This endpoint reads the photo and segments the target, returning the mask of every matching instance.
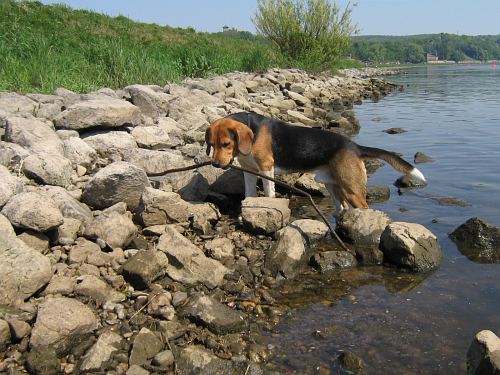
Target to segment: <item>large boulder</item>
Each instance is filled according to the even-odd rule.
[[[71,178],[73,170],[72,164],[70,160],[62,156],[53,154],[41,153],[37,153],[29,156],[24,159],[23,167],[23,171],[27,177],[31,178],[39,183],[64,187],[71,185]]]
[[[290,217],[289,200],[282,198],[254,197],[249,197],[242,201],[242,217],[244,225],[254,232],[261,233],[265,233],[269,234],[275,232],[288,224]]]
[[[175,280],[188,285],[195,285],[199,283],[203,284],[209,288],[213,288],[221,284],[226,274],[231,272],[219,262],[213,259],[206,257],[204,253],[176,230],[171,226],[165,226],[165,232],[160,238],[157,247],[158,250],[165,252],[168,258],[169,262],[167,269],[168,276]]]
[[[52,271],[50,262],[48,258],[28,246],[21,240],[17,238],[11,225],[7,219],[2,215],[0,215],[0,255],[0,305],[15,305],[21,303],[32,295],[49,282],[52,276]]]
[[[277,232],[278,239],[274,246],[266,253],[265,265],[275,276],[279,273],[287,278],[291,278],[298,274],[299,272],[306,263],[307,258],[305,241],[300,231],[292,226],[288,226]]]
[[[496,263],[500,262],[500,227],[493,226],[478,218],[472,218],[455,229],[455,230],[448,235],[455,243],[460,251],[470,259],[480,263]]]
[[[8,117],[6,122],[5,137],[5,141],[15,143],[35,153],[42,152],[60,155],[64,154],[63,143],[51,127],[44,122],[34,118]]]
[[[6,111],[13,113],[19,112],[22,113],[31,114],[35,113],[38,108],[38,104],[36,102],[25,96],[20,95],[16,93],[6,92],[0,92],[0,108]]]
[[[137,209],[142,193],[150,184],[145,172],[141,169],[127,162],[114,162],[96,173],[90,181],[85,185],[82,197],[83,202],[97,209],[102,209],[113,205],[119,202],[125,202],[129,210],[133,211]]]
[[[138,148],[133,148],[128,150],[124,150],[122,154],[123,156],[123,160],[128,162],[144,170],[147,175],[156,174],[160,174],[170,169],[186,166],[186,161],[180,152],[175,150],[167,150],[163,151]]]
[[[496,375],[500,374],[500,338],[495,335],[492,331],[487,330],[483,330],[476,334],[467,352],[467,375]]]
[[[82,139],[97,152],[99,156],[107,158],[113,158],[114,161],[117,157],[121,158],[124,152],[134,148],[138,148],[136,141],[132,135],[125,131],[120,131],[92,131],[81,134]]]
[[[31,348],[37,348],[47,346],[52,346],[59,355],[66,354],[68,350],[90,336],[94,330],[98,329],[98,319],[92,310],[88,307],[75,299],[63,297],[48,298],[39,306],[36,320],[32,332],[30,343]]]
[[[380,249],[384,254],[384,261],[394,264],[400,267],[406,268],[416,272],[424,272],[432,270],[438,267],[442,259],[441,249],[436,236],[426,228],[419,224],[400,222],[394,222],[389,224],[381,235],[380,244]]]
[[[336,229],[340,235],[348,240],[357,246],[369,246],[378,247],[380,240],[380,236],[388,224],[392,221],[387,214],[377,210],[371,209],[361,209],[357,208],[343,211],[338,220]]]
[[[126,101],[103,96],[101,99],[90,100],[76,103],[70,106],[60,114],[55,117],[54,121],[56,128],[63,129],[79,130],[97,127],[113,128],[127,125],[134,126],[139,125],[141,121],[141,113],[139,108]]]
[[[165,117],[168,112],[169,102],[175,97],[160,91],[155,91],[152,87],[144,85],[133,85],[131,86],[127,86],[125,89],[130,95],[132,103],[136,106],[139,107],[142,113],[150,117]]]
[[[14,196],[6,203],[1,212],[16,227],[30,229],[40,232],[46,232],[57,227],[63,223],[63,217],[61,212],[53,200],[40,194],[33,192],[24,192]]]

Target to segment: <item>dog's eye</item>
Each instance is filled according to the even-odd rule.
[[[222,147],[227,148],[231,145],[230,144],[229,142],[226,142],[222,144]]]

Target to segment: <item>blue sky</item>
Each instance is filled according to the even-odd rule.
[[[354,0],[350,3],[357,3],[352,14],[353,21],[359,25],[361,35],[409,35],[441,32],[471,35],[500,34],[500,0]],[[256,32],[251,20],[257,7],[257,0],[92,0],[40,0],[44,3],[64,3],[72,7],[95,10],[112,16],[123,15],[138,21],[178,27],[192,27],[199,31],[220,32],[224,25],[247,31]],[[336,2],[343,8],[349,1],[339,0]]]

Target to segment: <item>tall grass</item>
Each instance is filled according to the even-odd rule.
[[[192,29],[183,29],[135,22],[123,16],[112,17],[85,10],[75,10],[63,5],[46,5],[32,1],[0,0],[0,91],[33,92],[51,93],[59,86],[78,92],[89,92],[103,87],[118,88],[137,83],[162,85],[189,77],[206,77],[233,71],[264,71],[270,67],[287,66],[310,68],[314,63],[308,62],[309,67],[297,62],[286,61],[276,48],[264,40],[247,33],[242,37],[238,37],[238,33],[216,33],[212,34],[196,32]]]

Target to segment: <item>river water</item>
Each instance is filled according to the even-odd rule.
[[[390,201],[370,206],[387,213],[393,220],[420,223],[437,235],[445,257],[439,269],[430,274],[422,275],[404,273],[382,267],[366,267],[325,275],[306,275],[297,281],[286,283],[280,291],[280,302],[291,306],[290,314],[269,332],[263,332],[261,341],[271,349],[270,365],[281,372],[312,374],[348,374],[339,364],[338,356],[343,351],[350,351],[364,360],[363,374],[466,374],[466,352],[476,332],[488,328],[500,336],[500,264],[481,264],[473,261],[459,251],[447,234],[471,217],[478,217],[495,225],[500,226],[500,69],[489,65],[456,65],[407,68],[404,74],[387,78],[404,86],[404,92],[395,92],[377,102],[366,102],[353,108],[363,127],[355,139],[359,144],[383,148],[400,153],[410,162],[418,150],[432,157],[434,161],[417,165],[428,179],[428,187],[399,194],[392,184],[399,174],[388,166],[381,167],[369,179],[369,184],[386,184],[391,186]],[[382,131],[394,127],[404,128],[407,132],[391,135]]]

